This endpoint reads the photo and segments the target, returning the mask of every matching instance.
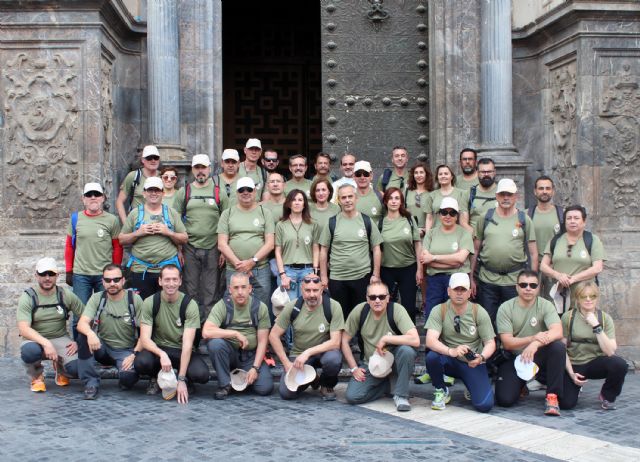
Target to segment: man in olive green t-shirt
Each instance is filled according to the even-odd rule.
[[[212,339],[207,343],[208,352],[217,375],[218,387],[214,397],[219,400],[226,399],[230,392],[231,386],[230,370],[238,368],[247,371],[247,386],[252,388],[255,393],[262,396],[271,394],[273,387],[273,379],[268,366],[263,360],[267,348],[269,331],[271,325],[268,310],[266,305],[250,295],[252,289],[247,275],[243,273],[235,273],[230,277],[229,295],[215,304],[203,326],[203,339]],[[231,316],[227,316],[230,310]]]
[[[414,368],[416,355],[420,342],[417,330],[411,318],[404,307],[398,303],[390,302],[389,289],[383,282],[373,282],[367,288],[367,302],[357,305],[347,319],[342,339],[342,351],[352,375],[346,391],[346,400],[351,404],[361,404],[381,398],[392,382],[390,379],[395,378],[393,398],[398,411],[409,411],[411,407],[409,401],[409,387]],[[369,363],[373,354],[383,355],[386,350],[395,355],[391,373],[385,377],[373,376],[369,367]],[[364,351],[364,367],[360,367],[355,360],[349,344],[350,340],[356,336],[360,337]]]
[[[497,207],[495,194],[497,186],[496,181],[496,166],[492,159],[486,158],[482,158],[477,161],[478,184],[474,185],[469,188],[469,225],[474,228],[480,216],[484,216],[488,209]]]
[[[373,176],[372,168],[369,162],[365,161],[359,161],[355,163],[354,171],[354,175],[356,186],[356,192],[357,198],[356,209],[360,212],[370,217],[373,221],[377,228],[378,222],[384,217],[384,207],[382,201],[382,196],[380,192],[374,189],[371,183]]]
[[[385,168],[382,175],[380,175],[376,184],[376,189],[383,194],[388,188],[397,187],[405,194],[408,185],[409,173],[407,166],[409,159],[408,150],[403,146],[396,146],[392,148],[391,157],[392,168]],[[386,185],[382,181],[386,179]]]
[[[304,192],[309,199],[310,195],[311,180],[304,178],[307,171],[307,161],[306,157],[300,154],[296,154],[289,159],[289,166],[292,176],[285,184],[284,192],[285,196],[294,189],[298,189]]]
[[[478,172],[476,167],[477,159],[477,150],[467,147],[460,150],[459,159],[460,168],[462,175],[456,177],[456,187],[463,190],[468,191],[474,186],[479,184]]]
[[[116,207],[117,213],[122,223],[125,223],[128,212],[135,209],[139,204],[144,204],[145,200],[143,193],[143,186],[147,178],[159,176],[160,156],[158,149],[152,145],[148,145],[143,148],[141,155],[141,159],[142,167],[128,173],[120,187],[119,193],[116,199]],[[129,207],[125,209],[125,202],[129,201]]]
[[[169,264],[161,269],[159,281],[161,291],[145,299],[142,306],[140,317],[140,337],[143,350],[135,357],[134,368],[140,374],[156,378],[160,370],[169,372],[174,368],[178,369],[177,403],[187,403],[189,396],[188,385],[192,386],[193,382],[205,384],[209,379],[209,368],[199,355],[192,355],[196,330],[201,327],[197,303],[178,290],[182,283],[180,271],[175,265]],[[158,393],[152,382],[146,393],[153,394]]]
[[[269,335],[270,345],[281,361],[284,371],[288,372],[292,368],[302,370],[306,364],[322,368],[322,374],[319,378],[318,382],[323,400],[329,401],[337,399],[333,389],[338,381],[338,376],[342,363],[342,356],[340,352],[340,341],[344,320],[340,304],[324,293],[320,278],[311,273],[302,279],[302,299],[293,300],[285,305]],[[280,380],[279,393],[282,399],[294,399],[308,387],[302,386],[295,392],[288,389],[283,375]],[[290,326],[294,329],[294,341],[290,359],[285,352],[281,338]]]

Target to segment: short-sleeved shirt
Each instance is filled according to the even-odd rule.
[[[481,191],[480,186],[476,187],[476,194],[473,201],[469,203],[470,217],[469,221],[471,226],[475,228],[477,222],[480,217],[485,215],[490,208],[496,208],[497,204],[496,195],[497,185],[495,182],[488,191]],[[470,190],[469,194],[471,194]]]
[[[163,196],[162,203],[166,205],[171,208],[175,208],[174,203],[178,191],[175,191],[171,196],[167,196],[166,193]]]
[[[332,316],[330,324],[324,315],[323,305],[319,304],[315,309],[310,310],[304,302],[299,314],[293,322],[294,342],[291,352],[291,356],[297,356],[309,348],[316,346],[330,339],[330,332],[341,331],[344,327],[344,319],[342,309],[339,303],[331,298],[330,304]],[[296,301],[292,300],[286,304],[276,321],[276,325],[285,330],[291,325],[291,314]]]
[[[419,193],[415,190],[408,190],[406,194],[405,205],[406,203],[406,208],[417,221],[419,227],[424,229],[426,221],[426,213],[425,209],[428,197],[430,193],[426,191]]]
[[[131,200],[130,206],[131,210],[135,209],[139,204],[144,204],[145,200],[143,195],[144,187],[144,183],[147,178],[144,174],[144,169],[140,168],[140,174],[139,181],[134,190],[133,198],[130,198],[129,195],[136,176],[137,174],[137,170],[134,170],[128,173],[120,187],[120,191],[122,191],[126,194],[127,198]]]
[[[471,187],[479,184],[479,180],[477,176],[471,180],[466,180],[463,175],[460,175],[456,177],[456,182],[455,187],[463,190],[468,191],[472,188]]]
[[[469,250],[469,256],[463,265],[457,268],[452,268],[446,269],[427,266],[427,274],[431,276],[440,273],[452,274],[458,272],[469,273],[471,269],[470,260],[470,255],[474,253],[473,240],[470,231],[457,224],[452,232],[447,232],[441,227],[433,228],[427,231],[423,240],[423,248],[433,255],[450,255],[455,253],[461,249]]]
[[[552,207],[549,211],[544,211],[536,209],[532,220],[536,235],[536,241],[538,248],[539,259],[543,257],[545,248],[552,238],[561,232],[561,225],[558,219],[556,208]],[[527,209],[525,213],[529,214],[529,209]]]
[[[336,216],[336,225],[333,239],[329,253],[330,278],[334,280],[354,280],[362,278],[371,272],[372,267],[370,248],[380,245],[383,241],[378,228],[372,220],[371,233],[371,245],[370,245],[362,215],[358,214],[352,218],[348,218],[341,213]],[[319,242],[320,246],[329,247],[331,235],[328,225],[322,231]]]
[[[40,293],[39,288],[34,288],[39,305],[57,305],[52,307],[42,307],[34,311],[32,299],[26,292],[22,293],[18,301],[17,316],[17,322],[26,321],[36,331],[45,338],[50,339],[62,337],[68,335],[67,326],[67,319],[65,316],[64,309],[59,305],[56,291],[54,290],[53,294],[46,296]],[[63,301],[66,306],[68,311],[74,313],[79,317],[82,313],[84,309],[84,305],[78,297],[67,288],[61,288]]]
[[[186,216],[184,223],[189,238],[188,243],[192,246],[199,249],[211,249],[217,245],[217,235],[216,231],[220,215],[220,209],[215,199],[214,190],[215,186],[211,178],[202,188],[198,187],[196,182],[192,183],[190,187],[190,198],[186,206]],[[186,192],[186,188],[182,188],[175,194],[174,207],[178,214],[182,215],[185,204]]]
[[[451,197],[457,200],[460,213],[467,213],[469,207],[468,200],[469,197],[468,192],[454,187],[452,191],[449,195],[443,195],[440,189],[436,189],[428,195],[425,207],[425,214],[433,214],[433,227],[440,226],[441,222],[439,214],[441,202],[446,197]]]
[[[386,217],[382,218],[381,235],[384,243],[381,266],[389,268],[404,268],[417,263],[417,259],[415,249],[415,242],[420,241],[419,230],[417,224],[412,217],[408,218],[401,216],[393,220]]]
[[[233,317],[230,325],[223,327],[226,329],[238,331],[248,339],[248,346],[243,350],[248,351],[255,350],[257,346],[257,330],[266,330],[270,329],[271,325],[267,307],[264,303],[260,302],[260,306],[258,310],[258,324],[257,328],[252,325],[251,316],[251,311],[252,297],[249,297],[247,302],[244,306],[239,306],[234,303],[234,308]],[[208,317],[208,321],[219,327],[226,321],[226,307],[224,299],[220,299],[213,307]],[[237,339],[226,339],[232,344],[235,349],[239,349],[239,343]]]
[[[571,363],[577,365],[585,364],[600,356],[605,356],[599,344],[591,326],[585,321],[582,315],[577,308],[564,313],[561,320],[563,329],[563,335],[568,340],[567,353]],[[606,336],[610,339],[615,339],[615,329],[613,320],[608,313],[602,312],[602,320],[603,330]],[[575,317],[571,337],[569,334],[569,327],[571,316]]]
[[[284,191],[285,195],[288,195],[288,193],[295,189],[298,189],[304,192],[308,199],[310,197],[310,189],[313,181],[306,179],[302,179],[301,181],[297,181],[293,179],[289,179],[285,184]]]
[[[310,202],[309,208],[312,219],[318,224],[318,232],[328,225],[329,218],[336,215],[341,211],[340,207],[336,204],[332,203],[328,203],[328,207],[322,210],[318,209],[316,204]]]
[[[318,232],[316,222],[306,223],[302,221],[298,225],[294,225],[289,218],[287,221],[279,221],[276,227],[275,240],[275,245],[281,247],[282,258],[284,265],[299,264],[313,264],[313,245]]]
[[[245,163],[241,162],[239,168],[238,178],[246,177],[250,177],[254,182],[256,186],[256,202],[258,202],[262,199],[262,195],[264,190],[267,177],[267,173],[263,168],[258,165],[254,171],[248,172],[245,167]]]
[[[256,253],[265,243],[265,236],[269,234],[274,234],[275,230],[274,222],[270,211],[262,206],[258,205],[251,210],[244,210],[237,206],[233,206],[229,209],[223,211],[218,224],[218,234],[228,235],[228,243],[235,255],[241,260],[246,260],[252,258]],[[257,263],[257,267],[264,267],[268,261],[266,257]],[[234,272],[234,267],[227,260],[227,269]]]
[[[177,247],[173,241],[167,236],[159,234],[153,235],[145,235],[139,238],[133,243],[131,253],[137,258],[141,260],[152,264],[156,264],[172,258],[177,255]],[[178,213],[173,208],[167,208],[168,215],[176,233],[183,233],[187,231]],[[125,234],[132,233],[138,218],[138,207],[130,212],[125,221],[122,231]],[[150,214],[145,206],[142,224],[157,223],[165,223],[162,210],[157,214]],[[160,272],[160,268],[149,268],[139,263],[134,261],[132,267],[132,272]]]
[[[404,193],[405,188],[408,186],[409,172],[407,168],[403,174],[404,175],[398,175],[395,168],[390,168],[391,174],[386,189],[393,187],[399,188]],[[383,175],[380,175],[376,183],[376,187],[378,191],[383,191],[382,183]]]
[[[570,275],[574,275],[591,267],[593,262],[606,259],[604,248],[602,243],[598,236],[592,234],[592,242],[591,255],[587,249],[582,235],[571,250],[571,254],[569,257],[567,235],[563,234],[557,240],[555,246],[553,256],[551,254],[550,243],[547,243],[544,253],[551,256],[553,269],[556,271]]]
[[[113,240],[117,238],[121,228],[120,223],[118,218],[110,213],[104,212],[96,216],[89,216],[81,211],[78,214],[78,218],[76,226],[76,243],[74,255],[73,268],[74,273],[84,275],[101,275],[103,267],[107,264],[112,263],[113,251]],[[72,237],[72,227],[70,220],[67,230],[67,235]]]
[[[234,180],[229,183],[225,180],[225,178],[222,174],[218,174],[216,178],[220,188],[220,194],[221,210],[226,210],[237,203],[237,196],[236,198],[237,190],[236,184],[238,177],[237,175]]]
[[[517,213],[507,217],[500,217],[497,211],[493,214],[493,222],[489,222],[484,228],[485,216],[480,217],[476,225],[475,232],[478,239],[482,241],[482,246],[479,256],[482,262],[479,272],[479,280],[501,286],[513,285],[516,283],[517,275],[527,261],[527,256],[525,249],[530,241],[535,241],[536,237],[534,228],[530,218],[525,214],[525,230],[523,230]],[[507,274],[498,274],[505,271],[511,271]]]
[[[392,329],[388,321],[386,309],[381,315],[379,319],[375,319],[373,309],[370,309],[359,334],[363,342],[365,363],[368,363],[368,360],[375,351],[377,344],[382,337],[386,335],[397,335]],[[415,327],[414,323],[404,307],[398,303],[394,303],[393,312],[393,319],[400,333],[404,335]],[[363,302],[355,306],[347,319],[345,326],[345,332],[354,337],[358,332],[361,314],[367,302]]]
[[[125,349],[134,348],[136,341],[135,337],[136,333],[130,315],[127,292],[123,290],[123,297],[118,301],[111,300],[107,297],[105,306],[100,316],[97,334],[102,341],[114,349]],[[97,312],[102,296],[104,292],[97,292],[92,295],[88,301],[82,315],[93,321]],[[134,322],[137,327],[143,301],[139,295],[133,294],[134,314]]]
[[[140,323],[146,325],[152,326],[152,339],[158,347],[162,347],[182,349],[182,337],[185,328],[192,328],[196,329],[200,328],[200,320],[198,304],[195,300],[191,300],[187,306],[184,325],[182,325],[180,317],[180,306],[185,294],[179,293],[177,300],[172,303],[166,301],[162,295],[159,310],[154,323],[153,314],[153,296],[146,298],[143,303],[140,318]]]
[[[439,340],[449,348],[454,348],[460,345],[466,345],[474,352],[478,354],[482,352],[484,342],[493,339],[495,335],[490,317],[486,311],[482,306],[477,305],[477,311],[476,318],[474,321],[472,303],[468,302],[465,312],[460,317],[460,333],[456,332],[455,328],[454,319],[457,315],[449,300],[445,304],[444,322],[443,319],[441,305],[437,305],[433,308],[425,325],[425,329],[440,332]],[[461,356],[457,359],[468,362],[465,357]]]
[[[377,193],[370,187],[365,195],[360,195],[360,193],[356,192],[358,198],[356,204],[356,209],[360,212],[369,216],[376,227],[383,214],[383,205]]]
[[[271,212],[274,224],[274,228],[283,216],[283,208],[284,202],[279,204],[269,201],[265,201],[260,204]]]
[[[501,304],[498,309],[496,321],[498,334],[509,333],[518,338],[533,336],[540,332],[549,330],[551,325],[560,323],[560,319],[553,304],[547,300],[541,297],[537,297],[535,303],[529,307],[525,307],[520,304],[518,296]],[[518,354],[523,350],[521,348],[517,350],[512,350],[513,353]]]

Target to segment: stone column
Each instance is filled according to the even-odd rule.
[[[161,153],[162,160],[179,160],[184,158],[184,150],[181,146],[180,139],[180,100],[179,59],[179,36],[177,0],[154,0],[148,3],[147,36],[148,48],[148,80],[149,134],[150,142],[156,145]]]

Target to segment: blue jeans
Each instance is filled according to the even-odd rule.
[[[462,380],[467,388],[471,395],[471,402],[475,409],[480,412],[487,412],[494,406],[494,395],[488,375],[486,364],[481,364],[472,369],[468,364],[455,358],[439,354],[434,351],[430,351],[426,356],[426,368],[431,377],[433,386],[437,389],[445,389],[444,374],[457,378]]]
[[[424,308],[425,319],[428,319],[431,310],[436,306],[447,301],[449,298],[447,290],[451,274],[447,273],[439,273],[431,276],[427,274],[427,287]]]
[[[78,339],[79,347],[78,372],[79,377],[86,387],[100,387],[100,376],[96,362],[105,365],[116,365],[118,372],[119,384],[122,389],[131,389],[137,382],[139,377],[133,366],[128,370],[123,370],[122,365],[124,359],[133,353],[133,348],[123,349],[114,349],[102,341],[100,349],[91,354],[88,349],[86,337],[82,335]],[[82,341],[86,346],[81,353],[80,350]],[[85,357],[87,352],[89,357]]]
[[[250,277],[249,281],[253,289],[253,296],[257,298],[266,305],[270,305],[271,289],[271,272],[268,264],[260,268],[255,268],[251,270],[252,275]],[[229,294],[230,281],[231,277],[235,272],[233,268],[227,267],[226,274],[226,281],[227,289],[226,294]]]
[[[301,284],[304,277],[313,272],[313,268],[311,264],[309,268],[293,268],[287,265],[284,265],[284,269],[286,274],[291,280],[290,288],[288,292],[290,300],[294,300],[301,296]],[[281,284],[281,278],[278,274],[277,279],[278,286],[282,285]]]
[[[102,275],[89,275],[75,274],[74,272],[72,279],[73,286],[72,291],[85,305],[93,293],[105,290],[104,289],[102,281]],[[75,313],[72,313],[72,319],[73,339],[77,341],[78,335],[77,330],[78,318]]]
[[[235,349],[230,342],[224,339],[217,338],[210,340],[207,346],[208,352],[215,370],[219,387],[224,387],[229,386],[231,382],[230,373],[232,369],[239,368],[248,372],[252,367],[255,360],[256,350],[247,350]],[[258,377],[254,383],[249,388],[259,395],[264,396],[272,393],[274,384],[270,370],[266,363],[261,362],[258,373]]]

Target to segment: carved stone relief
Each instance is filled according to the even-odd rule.
[[[550,75],[551,91],[550,124],[552,135],[553,169],[556,180],[556,186],[558,202],[564,206],[577,203],[578,195],[577,184],[579,184],[575,158],[577,121],[576,120],[576,63],[573,61],[551,71]]]
[[[47,52],[16,52],[3,61],[3,88],[5,96],[4,107],[6,122],[3,142],[6,164],[4,168],[5,184],[5,210],[8,216],[26,216],[33,218],[57,217],[64,209],[61,205],[77,179],[78,147],[76,140],[78,133],[78,108],[76,99],[78,91],[78,61],[53,50]]]
[[[113,64],[107,56],[103,55],[101,61],[101,115],[103,134],[103,162],[102,171],[103,175],[101,181],[105,190],[106,198],[114,198],[113,189],[113,168],[114,162],[112,150],[113,112],[112,85]]]

